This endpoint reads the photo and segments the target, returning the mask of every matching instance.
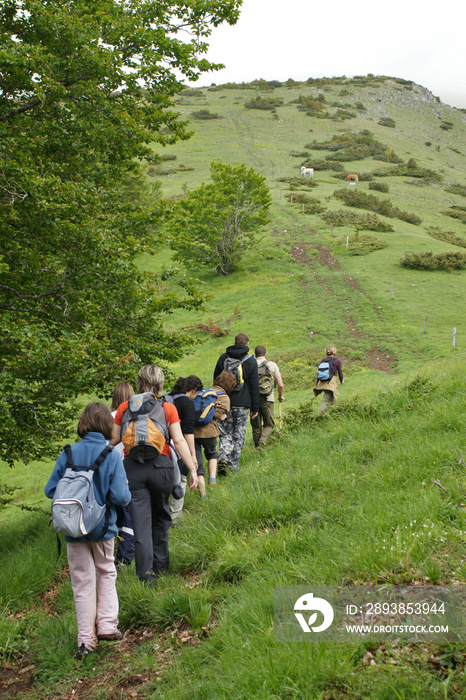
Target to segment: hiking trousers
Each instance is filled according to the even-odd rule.
[[[168,570],[169,562],[168,537],[169,529],[172,521],[169,505],[169,497],[172,492],[174,484],[174,472],[171,459],[164,455],[160,455],[155,459],[144,463],[140,463],[127,456],[124,461],[124,465],[132,498],[129,507],[134,533],[135,561],[136,573],[140,580],[155,583],[158,574]]]
[[[220,435],[219,454],[219,462],[225,464],[232,471],[238,471],[241,452],[245,442],[246,432],[249,412],[250,408],[242,407],[232,406],[229,412],[224,420],[218,422],[218,426]]]
[[[254,443],[256,447],[261,444],[265,445],[270,434],[275,427],[274,414],[274,401],[268,401],[266,397],[261,396],[259,400],[259,412],[255,419],[251,419],[252,432]]]
[[[114,538],[97,542],[67,542],[67,554],[76,612],[78,632],[78,648],[83,644],[91,651],[95,649],[98,643],[96,634],[112,634],[118,629],[118,599],[115,585],[117,576],[114,560]]]

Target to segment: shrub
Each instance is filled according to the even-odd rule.
[[[185,88],[180,93],[183,97],[187,96],[188,97],[204,97],[204,93],[201,89],[193,88]]]
[[[383,193],[387,193],[389,191],[389,187],[388,184],[384,183],[376,182],[370,182],[369,185],[369,189],[379,191]]]
[[[291,195],[290,196],[290,200],[292,196],[292,204],[295,205],[295,204],[304,205],[304,213],[312,214],[321,212],[325,210],[325,208],[317,198],[310,197],[309,195],[302,193],[296,193]]]
[[[355,226],[361,230],[366,230],[384,232],[390,232],[394,230],[393,226],[389,223],[381,219],[376,214],[360,214],[350,210],[343,209],[336,211],[328,211],[322,214],[322,217],[327,223],[337,227],[340,226]]]
[[[349,237],[348,246],[348,252],[350,256],[361,255],[365,255],[376,250],[382,249],[388,246],[387,242],[381,241],[371,234],[361,234],[357,233],[353,236]]]
[[[381,125],[388,127],[393,128],[395,127],[396,123],[392,118],[386,117],[388,118],[383,118],[378,121],[378,124]]]
[[[466,185],[454,184],[450,186],[445,188],[445,191],[449,193],[457,194],[463,197],[466,197]]]
[[[272,110],[279,106],[283,104],[283,100],[278,98],[270,97],[264,97],[258,96],[251,99],[244,104],[245,108],[250,109],[268,110]]]
[[[220,115],[215,113],[211,113],[208,109],[202,109],[196,112],[192,112],[190,116],[195,119],[202,120],[217,119],[221,119],[222,117]]]
[[[454,206],[449,209],[441,211],[441,213],[452,218],[460,220],[462,223],[466,223],[466,209],[458,206]]]
[[[369,157],[379,160],[387,160],[393,163],[403,162],[396,154],[385,145],[376,140],[373,134],[367,130],[363,130],[358,133],[350,132],[335,135],[327,142],[319,143],[315,140],[304,147],[313,150],[327,150],[331,151],[333,155],[327,157],[337,161],[360,160]]]
[[[288,177],[281,177],[277,179],[280,182],[285,182],[289,184],[290,190],[294,191],[298,189],[310,189],[319,185],[312,178],[294,177],[286,178]]]
[[[362,111],[367,111],[367,109],[362,102],[356,102],[355,105],[354,105],[357,110]]]
[[[393,205],[389,199],[380,199],[371,194],[359,191],[357,191],[354,189],[346,189],[336,190],[333,195],[342,200],[346,205],[370,210],[389,217],[395,217],[407,222],[417,225],[423,221],[417,215],[403,211]]]
[[[464,248],[466,248],[466,239],[450,231],[443,231],[437,228],[433,227],[427,230],[427,231],[430,236],[436,239]]]
[[[433,252],[421,253],[408,252],[400,261],[401,266],[411,269],[430,270],[442,269],[449,271],[456,269],[463,269],[466,265],[466,254],[458,252],[447,252],[435,254]]]

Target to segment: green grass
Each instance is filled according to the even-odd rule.
[[[72,690],[79,678],[90,697],[119,698],[134,692],[145,698],[258,698],[361,699],[464,698],[465,646],[410,643],[288,644],[274,642],[273,592],[276,585],[387,583],[464,584],[465,484],[465,272],[422,272],[403,269],[398,262],[405,252],[454,251],[456,246],[428,235],[431,228],[462,235],[461,225],[440,212],[465,201],[460,191],[446,188],[463,183],[466,134],[461,113],[430,98],[422,88],[384,82],[366,87],[350,84],[351,96],[340,97],[341,85],[329,85],[326,101],[362,102],[368,110],[343,123],[306,117],[291,100],[321,90],[304,85],[276,89],[272,95],[284,100],[276,120],[268,111],[244,110],[244,103],[258,94],[257,89],[204,91],[204,98],[186,96],[178,107],[184,116],[201,107],[221,115],[223,119],[196,121],[194,139],[165,148],[164,154],[177,156],[159,166],[172,174],[160,176],[164,196],[178,195],[208,179],[210,161],[243,162],[266,175],[273,197],[270,220],[258,249],[244,257],[242,270],[224,279],[203,268],[189,270],[210,296],[204,314],[179,312],[169,317],[170,328],[191,328],[200,341],[186,357],[170,367],[171,377],[196,373],[209,385],[217,358],[240,330],[249,333],[252,347],[261,343],[281,368],[285,386],[283,431],[274,433],[265,452],[255,452],[248,432],[239,473],[223,479],[202,503],[196,494],[187,495],[184,520],[171,534],[171,569],[154,591],[141,586],[131,566],[119,574],[120,624],[134,641],[129,649],[103,644],[95,657],[77,666],[73,659],[76,632],[72,596],[63,553],[58,559],[55,536],[48,525],[50,504],[42,493],[53,464],[0,465],[0,605],[0,657],[7,672],[30,666],[30,694],[11,684],[12,695],[44,700]],[[346,236],[354,236],[354,227],[331,227],[317,214],[305,214],[288,200],[289,185],[278,178],[298,176],[302,158],[291,157],[313,139],[324,142],[340,130],[368,130],[396,153],[442,175],[441,183],[414,186],[408,177],[385,176],[392,204],[423,218],[419,227],[390,218],[395,230],[375,235],[388,246],[358,258],[346,250]],[[336,407],[320,418],[312,391],[317,364],[327,343],[336,344],[346,377]],[[328,171],[316,171],[312,193],[328,210],[342,208],[332,193],[343,184]],[[141,267],[157,271],[172,259],[169,249],[141,261]],[[343,165],[348,172],[372,172],[385,164],[368,159]],[[195,325],[212,321],[227,333],[216,338]],[[397,123],[390,130],[376,123],[387,116]],[[439,118],[455,124],[451,131],[439,129]],[[458,349],[452,350],[452,328],[457,327]],[[366,180],[356,187],[370,192]],[[320,159],[326,152],[308,151]]]

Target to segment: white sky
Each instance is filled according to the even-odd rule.
[[[466,108],[466,3],[462,0],[444,0],[440,2],[409,0],[391,0],[387,2],[372,0],[335,0],[328,2],[313,2],[309,0],[243,0],[239,22],[232,27],[225,25],[214,29],[208,41],[210,48],[207,56],[209,60],[225,64],[225,70],[203,76],[202,84],[251,81],[259,78],[284,81],[289,78],[304,80],[310,77],[366,75],[370,73],[412,80],[430,90],[444,102],[457,107]]]

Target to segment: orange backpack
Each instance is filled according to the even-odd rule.
[[[169,438],[166,416],[163,406],[164,399],[157,399],[150,391],[142,394],[135,395],[129,399],[127,408],[123,413],[121,425],[121,439],[128,455],[137,461],[143,463],[161,454]]]

